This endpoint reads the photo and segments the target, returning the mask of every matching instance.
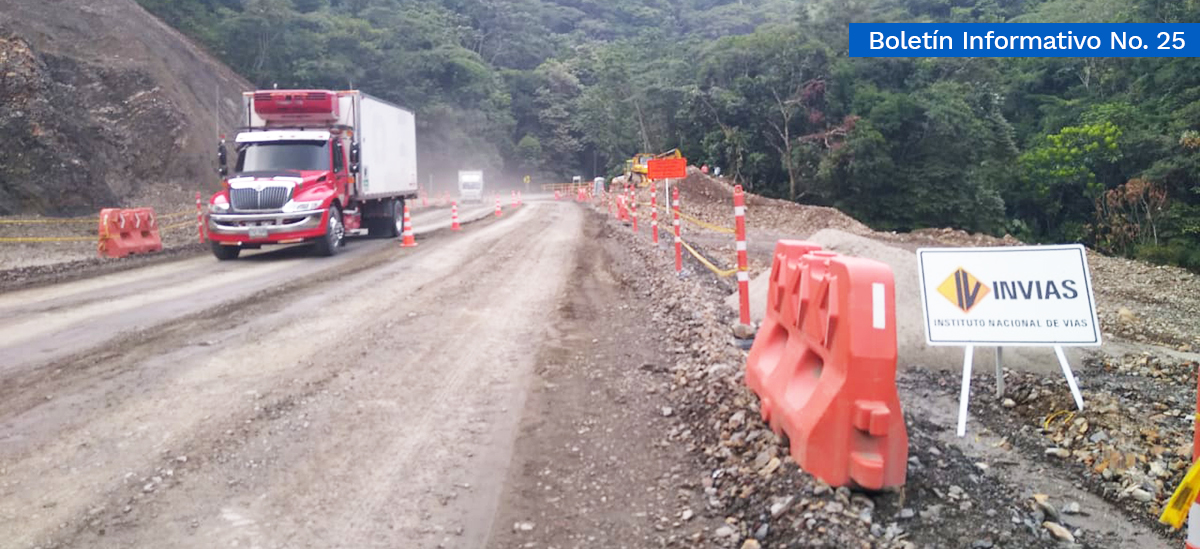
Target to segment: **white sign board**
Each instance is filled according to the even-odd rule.
[[[981,345],[1010,346],[1093,346],[1102,344],[1085,250],[1081,245],[972,248],[933,248],[917,250],[927,341],[931,345],[956,346]]]

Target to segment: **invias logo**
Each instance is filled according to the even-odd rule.
[[[986,297],[991,292],[990,288],[982,283],[973,275],[960,267],[938,287],[938,292],[963,312],[968,313]]]

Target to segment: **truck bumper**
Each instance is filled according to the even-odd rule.
[[[209,214],[207,225],[210,239],[214,242],[232,244],[294,243],[323,236],[325,233],[327,209],[300,212],[255,214]]]

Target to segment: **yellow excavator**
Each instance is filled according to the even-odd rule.
[[[673,149],[666,152],[657,154],[651,153],[638,153],[631,159],[626,161],[625,181],[632,183],[640,187],[645,187],[649,185],[648,172],[648,162],[652,159],[682,158],[682,152],[678,149]]]

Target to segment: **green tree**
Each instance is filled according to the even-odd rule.
[[[1121,154],[1118,142],[1122,132],[1114,123],[1102,123],[1066,127],[1057,133],[1047,136],[1035,147],[1022,154],[1020,158],[1022,195],[1017,205],[1019,217],[1036,223],[1041,234],[1061,239],[1080,240],[1084,239],[1083,226],[1087,219],[1083,204],[1092,205],[1105,189],[1096,176],[1097,171],[1120,160]]]

